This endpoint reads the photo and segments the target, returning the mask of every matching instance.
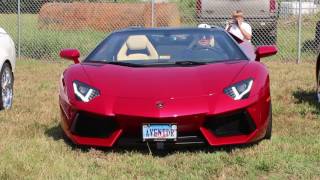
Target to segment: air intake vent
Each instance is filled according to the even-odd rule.
[[[256,128],[256,127],[254,123],[248,113],[244,111],[240,112],[239,112],[227,115],[217,116],[207,117],[205,124],[205,127],[209,129],[217,136],[228,136],[243,135],[247,135],[253,132]]]
[[[79,113],[72,126],[72,133],[73,133],[80,136],[89,137],[105,138],[111,135],[117,128],[117,124],[112,117],[102,117],[85,113],[81,112],[82,113]]]

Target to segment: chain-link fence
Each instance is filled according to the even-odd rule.
[[[132,26],[157,27],[195,26],[200,23],[204,23],[224,27],[234,10],[242,10],[245,15],[245,19],[253,28],[253,42],[256,46],[267,44],[277,44],[279,52],[276,58],[286,60],[297,60],[300,56],[301,60],[314,59],[320,51],[320,4],[319,0],[305,0],[299,1],[283,0],[169,0],[0,0],[0,26],[10,33],[17,45],[17,50],[22,59],[57,59],[61,48],[78,48],[85,57],[98,43],[112,31]]]

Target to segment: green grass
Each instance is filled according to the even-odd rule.
[[[278,40],[277,45],[279,49],[279,53],[275,58],[279,57],[284,60],[288,59],[296,59],[298,55],[298,33],[297,18],[289,18],[287,19],[280,19],[278,22]],[[315,39],[315,33],[316,23],[318,22],[320,15],[316,15],[314,16],[304,16],[302,20],[301,36],[302,60],[314,60],[317,55],[313,46],[312,46],[307,43]]]
[[[39,29],[37,22],[38,22],[37,15],[27,14],[23,14],[21,17],[21,56],[28,57],[38,59],[57,59],[59,51],[63,48],[76,48],[80,50],[83,55],[87,55],[95,46],[107,36],[107,32],[100,32],[94,31],[89,29],[80,31],[61,31],[45,29]],[[0,23],[2,27],[11,34],[16,43],[18,38],[16,24],[17,20],[17,16],[13,14],[0,14]]]
[[[98,32],[91,29],[75,31],[61,31],[46,29],[39,29],[37,23],[37,15],[23,14],[21,17],[21,52],[22,56],[38,59],[57,59],[59,51],[63,48],[78,48],[85,57],[100,41],[101,41],[107,36],[108,32]],[[277,45],[279,49],[279,54],[272,59],[280,59],[284,60],[297,58],[297,37],[298,31],[295,18],[291,18],[287,19],[280,19],[278,23],[278,41]],[[314,39],[315,29],[315,25],[318,20],[320,15],[314,16],[307,16],[303,17],[302,38],[303,43]],[[17,43],[17,15],[11,14],[0,14],[0,25],[6,29],[11,34]],[[196,22],[193,11],[189,12],[193,5],[188,0],[188,3],[179,3],[181,12],[183,15],[183,23],[188,24],[192,26],[196,25]],[[316,53],[312,52],[311,47],[306,45],[306,50],[302,54],[303,60],[314,60],[316,56]]]
[[[266,66],[270,69],[274,128],[272,141],[266,140],[252,146],[237,147],[193,149],[182,149],[168,152],[164,154],[149,154],[146,148],[100,150],[92,148],[86,149],[77,148],[65,142],[62,137],[62,133],[59,124],[60,119],[58,101],[58,81],[63,70],[68,66],[67,62],[61,63],[47,63],[31,60],[17,62],[15,89],[15,96],[13,109],[0,112],[0,179],[120,179],[213,179],[217,178],[226,179],[320,179],[320,173],[320,109],[315,96],[315,79],[314,72],[315,64],[309,61],[298,65],[291,62],[269,61],[265,60]]]

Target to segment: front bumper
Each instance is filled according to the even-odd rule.
[[[80,110],[64,101],[60,97],[60,103],[62,122],[62,127],[67,136],[76,144],[84,145],[110,147],[117,145],[134,144],[143,143],[142,138],[142,124],[147,123],[175,123],[178,127],[178,136],[177,141],[167,143],[176,144],[207,144],[211,146],[217,146],[235,144],[242,144],[254,142],[264,137],[268,123],[270,107],[270,96],[260,98],[256,98],[254,101],[250,102],[248,106],[239,108],[226,108],[226,111],[216,114],[200,113],[175,117],[149,117],[122,115],[117,115],[112,116],[102,114],[90,113],[86,111]]]

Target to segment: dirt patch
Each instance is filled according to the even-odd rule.
[[[62,30],[73,30],[92,29],[100,31],[111,31],[131,26],[143,26],[150,27],[152,24],[151,20],[152,12],[150,3],[47,3],[40,8],[39,17],[39,28]],[[155,25],[159,27],[162,26],[180,26],[180,17],[178,7],[173,3],[159,3],[155,5]]]

